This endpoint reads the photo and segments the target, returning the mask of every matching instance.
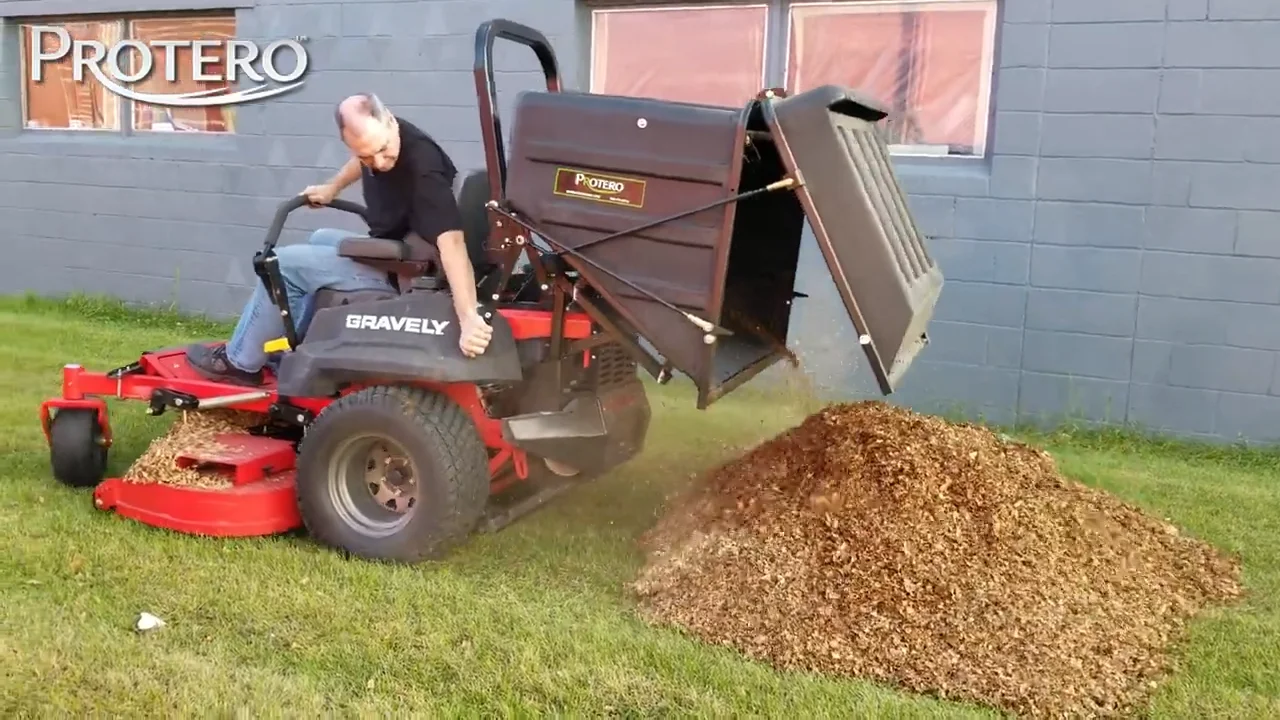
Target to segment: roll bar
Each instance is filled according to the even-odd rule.
[[[538,60],[544,75],[548,92],[559,92],[561,88],[559,69],[553,48],[543,34],[532,28],[506,19],[494,19],[482,23],[476,30],[474,72],[482,134],[489,179],[491,200],[498,201],[504,196],[507,168],[493,72],[493,45],[500,38],[524,45],[532,49]]]

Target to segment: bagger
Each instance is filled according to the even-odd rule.
[[[104,373],[66,365],[61,397],[44,402],[40,413],[59,482],[93,488],[94,505],[151,525],[212,536],[264,535],[305,527],[316,540],[362,557],[414,561],[441,555],[481,525],[495,530],[581,480],[610,470],[641,452],[651,415],[639,368],[663,384],[678,370],[693,380],[701,410],[791,353],[785,346],[806,217],[884,395],[892,392],[927,340],[926,332],[943,280],[913,219],[877,125],[887,113],[843,88],[826,85],[791,97],[768,89],[740,108],[730,108],[562,91],[554,52],[540,32],[512,22],[492,19],[476,31],[475,75],[487,170],[468,176],[459,193],[470,243],[484,243],[491,266],[478,283],[495,335],[483,356],[469,360],[460,353],[450,298],[437,257],[411,254],[399,241],[359,238],[343,241],[340,253],[401,277],[413,277],[397,292],[322,292],[305,339],[296,336],[272,250],[290,213],[306,204],[300,196],[281,203],[253,267],[280,307],[287,336],[268,348],[283,351],[278,368],[261,390],[204,381],[186,365],[182,348],[145,352],[136,363]],[[147,401],[150,413],[226,408],[261,413],[262,425],[180,456],[177,462],[223,472],[227,487],[209,488],[103,479],[112,435],[104,397]],[[546,91],[526,92],[516,100],[510,151],[505,150],[492,72],[493,44],[499,38],[530,46],[545,75]],[[537,487],[518,502],[501,504],[511,486]],[[361,206],[336,200],[332,207],[359,214]]]

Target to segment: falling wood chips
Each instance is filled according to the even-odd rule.
[[[142,483],[157,483],[190,487],[213,488],[231,487],[229,478],[195,468],[179,468],[175,460],[181,455],[218,447],[215,436],[225,433],[243,433],[247,428],[264,423],[264,416],[260,414],[222,409],[205,411],[185,411],[172,425],[167,433],[155,439],[146,450],[130,467],[123,477],[124,481]]]
[[[644,616],[781,667],[861,677],[958,700],[975,701],[1025,715],[1113,715],[1129,712],[1145,699],[1166,666],[1166,652],[1188,617],[1209,605],[1228,602],[1241,594],[1238,563],[1108,495],[1063,478],[1047,453],[1003,439],[982,427],[953,424],[877,402],[832,406],[742,458],[715,470],[644,538],[652,554],[635,585]]]

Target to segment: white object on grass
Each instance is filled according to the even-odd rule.
[[[164,621],[157,617],[147,612],[141,612],[135,624],[135,629],[140,632],[150,631],[164,626]]]

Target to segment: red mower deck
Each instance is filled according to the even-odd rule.
[[[141,523],[182,533],[218,537],[247,537],[277,534],[300,528],[302,523],[297,506],[293,471],[287,471],[252,483],[224,488],[185,487],[153,483],[134,483],[119,479],[107,479],[94,490],[94,507],[116,513]]]
[[[149,525],[189,534],[222,537],[244,537],[277,534],[297,529],[303,525],[297,506],[294,477],[296,453],[293,444],[287,441],[241,433],[226,433],[215,436],[216,445],[180,455],[175,459],[178,467],[213,471],[231,484],[223,487],[184,486],[160,483],[140,483],[113,477],[98,485],[94,492],[94,506]]]

